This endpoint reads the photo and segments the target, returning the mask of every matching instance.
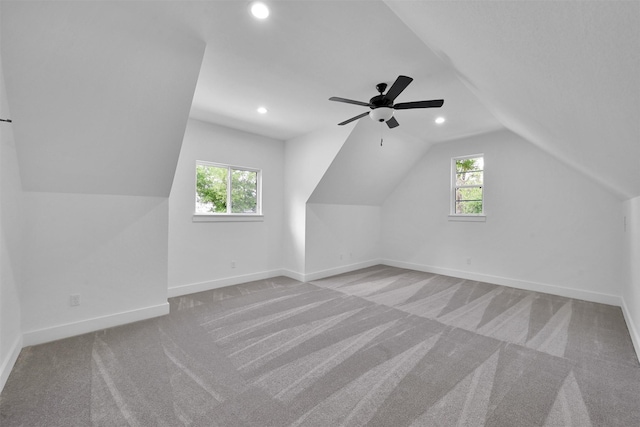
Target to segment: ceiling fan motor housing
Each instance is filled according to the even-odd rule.
[[[393,101],[389,99],[384,95],[380,94],[371,98],[370,101],[371,108],[384,107],[393,107]]]

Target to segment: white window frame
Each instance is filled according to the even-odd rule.
[[[450,209],[448,217],[449,221],[463,221],[482,222],[486,221],[485,206],[485,193],[486,189],[485,182],[485,166],[483,166],[482,174],[482,185],[480,186],[482,189],[482,212],[477,214],[460,214],[456,213],[456,188],[464,188],[479,187],[476,185],[461,187],[456,186],[457,181],[456,176],[457,171],[456,164],[457,161],[462,160],[483,157],[483,165],[485,164],[485,155],[481,153],[476,154],[452,157],[451,160],[451,173],[450,177],[451,181],[450,188]]]
[[[196,160],[194,171],[194,181],[193,185],[194,191],[194,199],[193,201],[194,213],[192,218],[193,222],[231,222],[238,221],[242,222],[251,221],[262,221],[264,217],[262,210],[262,170],[254,168],[213,162],[200,160]],[[197,200],[197,174],[196,169],[198,165],[222,168],[227,169],[227,213],[213,213],[215,212],[203,213],[195,212],[195,208]],[[242,171],[255,172],[257,180],[256,213],[231,213],[231,187],[232,179],[231,174],[233,170]]]

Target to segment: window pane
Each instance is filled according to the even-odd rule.
[[[460,214],[479,214],[483,212],[482,208],[483,198],[483,191],[482,187],[472,187],[470,188],[456,188],[455,195],[455,213]]]
[[[472,187],[468,188],[456,188],[456,201],[482,201],[482,187]]]
[[[197,164],[196,167],[196,213],[227,213],[227,178],[228,168],[204,165]]]
[[[475,158],[457,159],[456,161],[456,172],[479,171],[483,170],[483,157],[479,157]]]
[[[257,187],[258,181],[257,176],[257,172],[253,171],[239,170],[232,170],[231,173],[232,178],[231,191],[231,213],[257,213]]]
[[[456,160],[456,186],[473,185],[483,185],[483,157],[459,159]]]
[[[456,202],[456,209],[455,214],[482,214],[482,201],[475,201],[469,202],[463,201],[461,202]]]
[[[483,171],[469,171],[467,172],[456,172],[456,186],[473,185],[483,185]]]

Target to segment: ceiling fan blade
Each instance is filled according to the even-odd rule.
[[[395,118],[395,117],[392,116],[386,123],[389,128],[394,128],[398,126],[399,126],[399,124]]]
[[[364,102],[353,100],[337,97],[332,97],[328,100],[334,101],[352,104],[363,106],[370,107],[370,104]]]
[[[444,100],[440,99],[441,100],[418,101],[395,104],[393,108],[397,110],[407,109],[422,108],[438,108],[443,106]]]
[[[410,77],[400,75],[396,80],[391,87],[384,96],[387,100],[393,101],[414,79]]]
[[[369,115],[369,111],[366,112],[351,118],[338,124],[339,125],[344,125],[361,118],[366,116]]]

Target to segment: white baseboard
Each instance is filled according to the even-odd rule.
[[[168,297],[171,298],[220,288],[249,282],[257,280],[262,280],[280,276],[285,276],[301,282],[306,282],[356,270],[377,265],[381,263],[381,259],[377,259],[356,263],[311,273],[302,273],[286,269],[279,269],[243,275],[222,278],[209,281],[189,284],[171,287],[168,290]]]
[[[157,305],[88,319],[76,322],[25,332],[23,335],[23,345],[27,346],[40,344],[104,329],[161,316],[169,314],[169,303],[165,302]]]
[[[0,361],[0,392],[2,391],[15,364],[23,346],[23,340],[22,336],[18,336],[15,340],[7,356],[4,360]]]
[[[280,271],[281,275],[282,275],[301,282],[305,282],[305,274],[286,269],[283,269]]]
[[[636,327],[634,323],[628,308],[623,297],[621,307],[631,338],[638,360],[640,360],[640,331]]]
[[[521,280],[459,270],[405,262],[401,261],[384,259],[381,262],[386,265],[450,276],[468,280],[480,281],[505,286],[555,295],[571,298],[617,306],[621,306],[622,301],[619,296],[571,288],[567,288],[554,285]]]
[[[334,275],[346,273],[360,269],[369,267],[381,264],[382,260],[378,259],[370,260],[333,268],[332,268],[302,275],[304,280],[301,281],[307,282],[320,279]]]
[[[168,296],[169,298],[191,294],[243,283],[271,278],[284,275],[284,276],[291,277],[286,270],[277,269],[275,270],[261,272],[244,275],[235,276],[208,281],[176,286],[168,288]]]

